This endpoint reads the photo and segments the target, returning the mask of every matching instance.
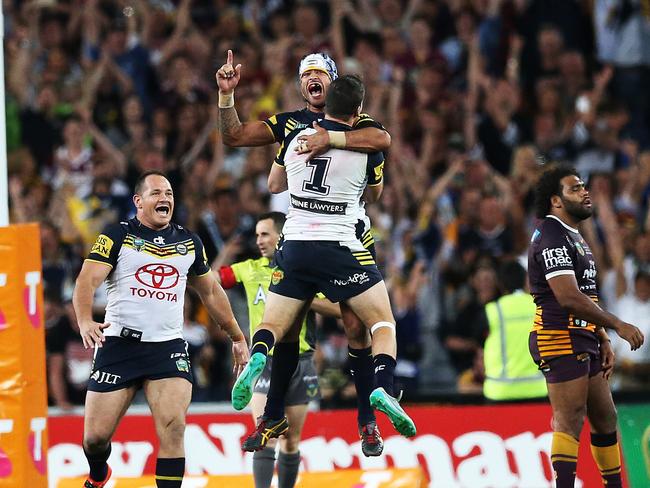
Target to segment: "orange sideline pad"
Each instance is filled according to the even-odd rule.
[[[379,488],[389,488],[397,486],[401,488],[426,488],[426,479],[424,473],[417,467],[412,469],[360,470],[341,470],[333,472],[301,472],[296,483],[296,488],[361,488],[368,486]],[[254,488],[253,475],[239,475],[237,476],[185,476],[183,484],[184,487],[220,488]],[[115,478],[114,488],[156,488],[155,476],[145,476],[138,478]],[[67,478],[59,481],[57,488],[78,488],[83,484],[84,478]]]
[[[47,431],[47,407],[45,353],[41,267],[40,234],[38,224],[22,224],[0,228],[0,488],[45,488],[47,484],[47,471],[46,458],[48,442]]]

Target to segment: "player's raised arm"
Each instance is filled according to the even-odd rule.
[[[241,64],[233,65],[233,51],[228,50],[226,63],[218,69],[215,76],[219,90],[219,129],[222,135],[224,144],[231,147],[248,146],[262,146],[275,142],[275,138],[270,128],[262,121],[256,121],[241,123],[234,105],[234,91],[239,82],[241,74]]]
[[[111,325],[107,323],[98,323],[93,320],[92,313],[94,294],[96,290],[106,278],[112,269],[110,265],[89,260],[85,260],[77,280],[73,295],[73,304],[84,346],[86,348],[96,346],[101,347],[105,339],[104,335],[102,331]]]

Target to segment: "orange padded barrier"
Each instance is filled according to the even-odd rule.
[[[42,290],[40,240],[38,224],[25,224],[0,228],[0,488],[19,487],[43,488],[47,486],[46,454],[47,450],[47,409],[45,363],[45,345]]]

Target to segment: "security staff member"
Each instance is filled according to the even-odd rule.
[[[507,401],[546,397],[547,391],[545,379],[535,364],[530,361],[528,346],[530,323],[535,319],[536,307],[532,297],[524,288],[526,283],[526,272],[517,261],[509,261],[502,264],[499,271],[501,283],[505,290],[505,294],[496,300],[486,304],[485,311],[489,328],[489,333],[484,346],[485,380],[483,386],[484,397],[494,401]]]

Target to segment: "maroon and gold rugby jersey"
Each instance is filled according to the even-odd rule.
[[[556,356],[589,352],[598,354],[598,341],[595,334],[595,325],[572,315],[561,307],[548,283],[553,277],[569,274],[575,276],[580,291],[597,303],[599,300],[596,279],[597,272],[593,255],[589,247],[577,229],[570,227],[555,216],[548,215],[542,221],[533,234],[528,254],[528,268],[531,292],[537,307],[531,338],[531,351],[536,361],[542,359],[547,360]]]

